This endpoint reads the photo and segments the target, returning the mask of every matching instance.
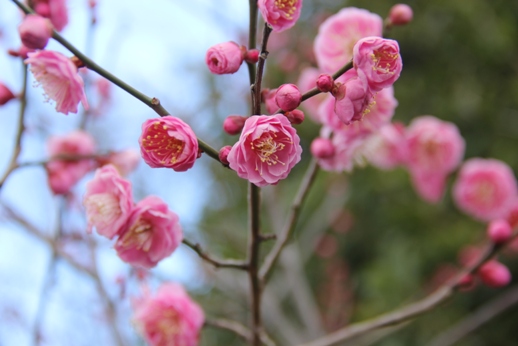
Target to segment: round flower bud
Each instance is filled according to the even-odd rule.
[[[509,223],[505,220],[501,219],[497,219],[490,222],[487,229],[487,233],[492,242],[496,244],[500,244],[505,242],[511,238],[512,234],[512,229]]]
[[[240,133],[242,129],[247,118],[247,117],[236,115],[230,115],[224,120],[223,124],[223,128],[226,133],[230,135],[236,135]]]
[[[4,105],[5,104],[16,97],[9,88],[2,83],[0,81],[0,106]]]
[[[294,109],[296,110],[294,110],[290,112],[286,112],[285,116],[287,117],[291,124],[297,125],[302,123],[303,122],[305,117],[304,113],[300,110]]]
[[[206,57],[206,63],[210,71],[215,74],[232,74],[238,71],[243,61],[245,54],[239,45],[234,42],[225,42],[213,46],[207,50]]]
[[[310,150],[313,156],[317,158],[328,158],[332,157],[335,153],[335,148],[331,140],[329,139],[319,137],[315,139],[314,139],[312,143],[311,142]]]
[[[331,75],[327,74],[321,74],[318,78],[316,82],[316,85],[319,91],[324,92],[324,93],[329,92],[333,90],[334,82],[333,78]]]
[[[503,264],[495,260],[492,260],[482,265],[478,272],[479,275],[483,283],[489,287],[496,288],[504,287],[510,283],[512,277],[510,272],[508,268]]]
[[[232,147],[232,146],[227,145],[227,146],[222,147],[219,152],[219,160],[220,160],[222,164],[227,165],[229,164],[228,157],[228,155]]]
[[[35,49],[43,49],[47,44],[52,34],[53,27],[49,19],[44,18],[38,15],[27,15],[19,26],[18,29],[22,43],[28,48]]]
[[[257,49],[252,49],[247,51],[244,58],[246,62],[254,64],[258,62],[259,58],[259,50]]]
[[[391,9],[389,13],[389,20],[391,25],[405,25],[412,21],[413,17],[413,12],[411,8],[411,7],[406,4],[395,4]]]
[[[293,84],[284,84],[279,87],[275,95],[275,101],[277,105],[281,109],[286,112],[291,111],[295,109],[299,106],[301,102],[302,96],[297,86]]]

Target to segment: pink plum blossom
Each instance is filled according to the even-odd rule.
[[[334,131],[331,140],[334,147],[334,155],[326,157],[317,158],[320,166],[324,171],[341,172],[346,171],[350,172],[356,164],[363,164],[363,157],[362,152],[365,141],[365,137],[350,136],[347,132],[341,131]],[[329,128],[324,127],[321,132],[321,136],[326,139],[327,133],[331,131]]]
[[[87,183],[85,195],[83,199],[83,204],[85,208],[88,222],[88,232],[91,232],[94,226],[96,229],[97,233],[110,239],[121,233],[128,219],[133,206],[131,183],[125,179],[121,178],[116,168],[112,165],[106,165],[97,170],[93,179]]]
[[[380,128],[380,129],[368,138],[365,145],[364,155],[373,166],[383,170],[390,170],[403,163],[406,162],[407,152],[406,141],[403,124],[388,123]]]
[[[513,208],[517,197],[517,186],[514,174],[510,167],[504,162],[494,159],[488,159],[474,158],[465,162],[460,171],[453,188],[453,198],[457,205],[462,211],[475,218],[484,221],[489,221],[500,218],[505,218]]]
[[[77,106],[80,101],[84,108],[88,110],[88,104],[85,93],[83,79],[79,76],[76,66],[66,57],[60,53],[52,51],[43,50],[31,53],[28,53],[28,57],[25,61],[26,64],[30,64],[30,69],[38,83],[42,86],[47,97],[55,101],[57,111],[67,115],[70,112],[77,113]]]
[[[505,242],[509,240],[512,236],[513,231],[511,226],[507,220],[501,219],[495,219],[497,220],[492,220],[489,224],[487,228],[487,233],[488,237],[492,242],[496,244],[500,244]]]
[[[79,158],[76,160],[61,160],[54,158],[61,155],[72,156],[86,156],[94,154],[95,150],[95,143],[93,138],[87,133],[83,131],[75,131],[63,136],[54,136],[50,137],[47,143],[48,148],[48,152],[51,158],[50,162],[46,164],[46,168],[48,175],[49,184],[52,191],[56,194],[65,194],[87,173],[94,168],[94,163],[92,159],[86,158]]]
[[[137,329],[150,346],[198,346],[200,330],[204,323],[204,315],[203,311],[198,304],[194,302],[180,285],[171,283],[166,283],[161,285],[155,295],[146,294],[142,297],[133,301],[134,310],[133,319]]]
[[[234,42],[225,42],[212,46],[207,50],[205,60],[210,71],[215,74],[232,74],[238,71],[244,59],[246,52],[247,51]]]
[[[343,9],[323,22],[315,39],[314,46],[315,57],[322,72],[330,73],[334,73],[348,62],[353,56],[353,47],[359,39],[369,36],[382,36],[383,28],[383,21],[381,17],[364,9],[351,7]]]
[[[452,123],[442,121],[432,116],[422,116],[414,119],[407,129],[406,134],[407,141],[406,143],[408,155],[406,163],[413,181],[414,186],[419,194],[427,201],[433,203],[438,202],[444,192],[446,178],[460,163],[464,154],[465,143],[456,126]]]
[[[297,86],[293,84],[282,84],[277,90],[275,94],[275,101],[278,107],[285,112],[291,111],[295,109],[300,105],[302,96]]]
[[[0,106],[2,106],[6,104],[8,102],[16,97],[10,89],[4,84],[0,82]]]
[[[24,19],[18,28],[21,40],[24,46],[33,49],[43,49],[47,44],[49,40],[52,35],[53,29],[52,25],[49,19],[36,15],[28,14]]]
[[[373,105],[373,95],[367,87],[363,80],[358,77],[355,70],[348,70],[344,76],[345,80],[343,83],[337,83],[337,88],[333,95],[335,98],[334,112],[343,123],[347,125],[351,124],[352,122],[361,120],[366,113],[369,112],[369,108]]]
[[[274,31],[280,32],[288,29],[294,26],[300,15],[303,0],[258,0],[257,4],[265,22],[271,25]]]
[[[277,184],[279,180],[286,178],[294,166],[300,161],[301,157],[302,149],[300,145],[300,140],[295,130],[285,116],[281,114],[270,116],[262,115],[249,117],[246,121],[238,142],[234,144],[228,156],[230,168],[236,171],[239,177],[246,179],[260,187],[272,184]]]
[[[353,49],[353,63],[358,75],[362,80],[366,81],[369,87],[373,91],[379,91],[392,85],[399,78],[402,68],[402,60],[399,51],[399,46],[397,41],[373,36],[360,39],[355,45]]]
[[[169,256],[179,245],[183,237],[182,229],[180,225],[178,216],[173,212],[169,210],[167,205],[159,197],[153,196],[148,196],[136,204],[132,210],[125,228],[119,233],[119,237],[114,246],[117,253],[122,260],[134,266],[149,269],[157,265],[159,261]]]
[[[157,119],[148,119],[142,125],[142,133],[139,139],[141,154],[144,160],[150,167],[157,168],[163,167],[170,168],[178,172],[182,172],[191,168],[194,164],[198,156],[198,146],[197,137],[189,126],[179,118],[168,115]]]

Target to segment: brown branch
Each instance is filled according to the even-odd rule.
[[[397,325],[417,317],[435,308],[446,301],[449,298],[455,294],[462,283],[463,278],[467,275],[476,272],[481,265],[491,258],[501,249],[503,245],[498,245],[490,244],[482,255],[474,265],[460,272],[457,276],[428,296],[421,300],[401,308],[366,321],[353,324],[342,328],[324,337],[318,339],[312,342],[300,346],[330,346],[370,332],[377,329],[389,326]]]
[[[199,256],[201,258],[205,261],[211,264],[217,268],[231,268],[244,270],[248,270],[248,264],[244,262],[240,261],[232,260],[220,260],[214,258],[202,249],[201,245],[197,243],[193,243],[183,238],[182,242],[187,246],[196,252]]]
[[[285,227],[278,236],[278,238],[274,246],[266,258],[259,273],[260,280],[264,285],[268,279],[270,273],[284,248],[293,234],[301,209],[303,203],[312,185],[318,171],[318,162],[313,158],[308,167],[305,175],[302,181],[296,196],[291,206],[290,212]]]
[[[204,326],[207,327],[211,327],[229,331],[232,332],[246,341],[249,342],[251,341],[253,337],[252,332],[248,328],[241,324],[235,321],[224,319],[217,318],[219,319],[206,319]],[[269,346],[275,346],[275,343],[271,340],[269,336],[264,333],[262,333],[260,337],[263,344]]]

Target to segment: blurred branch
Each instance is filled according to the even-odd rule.
[[[20,105],[18,122],[14,148],[11,160],[5,173],[0,179],[0,190],[9,176],[17,167],[17,163],[19,156],[21,152],[21,141],[24,130],[24,122],[25,112],[27,104],[27,97],[26,97],[28,77],[28,70],[26,65],[22,63],[23,65],[23,83],[22,90],[19,97],[20,99]]]
[[[503,246],[503,244],[498,245],[490,244],[477,262],[467,269],[463,270],[449,282],[438,289],[433,293],[421,300],[401,308],[366,321],[353,324],[342,328],[312,342],[300,346],[328,346],[336,344],[367,333],[374,330],[388,326],[394,326],[417,317],[435,308],[444,302],[456,293],[458,288],[461,287],[463,278],[467,275],[472,274],[477,271],[480,266],[495,255]]]
[[[250,343],[253,338],[252,332],[247,328],[243,325],[237,322],[225,319],[205,319],[205,326],[226,330],[230,331],[234,333],[245,340]],[[264,345],[271,346],[275,346],[275,343],[271,340],[267,334],[263,333],[260,336],[260,340]]]
[[[518,304],[518,286],[513,286],[501,295],[487,303],[463,320],[440,334],[429,343],[428,346],[448,346],[453,345],[470,333],[516,304]]]
[[[318,171],[318,164],[316,159],[312,159],[307,169],[296,196],[291,207],[287,222],[284,228],[279,235],[275,245],[267,256],[260,270],[259,275],[261,281],[265,284],[273,267],[277,261],[281,252],[285,247],[294,231],[301,209],[301,207],[310,189]]]
[[[199,256],[201,258],[212,265],[217,268],[231,268],[244,270],[248,270],[248,264],[244,262],[232,260],[223,260],[215,259],[210,255],[202,249],[201,245],[197,243],[193,243],[183,238],[182,242],[187,246],[196,252]]]
[[[154,97],[152,98],[144,94],[126,83],[100,66],[80,51],[73,45],[64,38],[56,31],[54,29],[52,37],[82,61],[87,68],[96,72],[133,96],[148,106],[160,116],[166,116],[171,114],[161,105],[160,100]],[[200,139],[198,137],[198,145],[208,156],[219,162],[219,152]],[[35,13],[31,9],[19,1],[17,0],[12,0],[18,7],[27,14]]]

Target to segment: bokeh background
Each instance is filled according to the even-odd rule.
[[[264,294],[264,324],[279,345],[296,345],[347,325],[417,300],[436,287],[458,261],[460,250],[484,242],[485,226],[456,210],[449,193],[435,206],[420,200],[410,184],[408,173],[402,169],[386,172],[363,166],[350,174],[320,173],[304,207],[294,240],[285,252]],[[498,158],[518,170],[518,1],[407,1],[414,11],[414,21],[406,27],[394,27],[387,35],[399,41],[404,64],[403,72],[394,89],[399,103],[394,120],[407,124],[416,116],[429,114],[456,124],[466,141],[466,157]],[[248,75],[245,67],[232,76],[211,76],[204,64],[204,53],[210,45],[230,40],[246,44],[248,27],[248,0],[136,1],[100,0],[96,9],[97,23],[92,27],[86,0],[69,0],[70,22],[63,35],[113,73],[145,93],[159,98],[172,114],[186,120],[203,140],[218,148],[237,140],[222,133],[221,123],[228,114],[248,114]],[[52,251],[4,213],[0,225],[0,345],[115,345],[113,334],[94,281],[60,259],[52,260]],[[246,182],[205,156],[187,174],[148,168],[143,162],[131,176],[136,201],[150,194],[158,194],[180,215],[187,239],[199,242],[213,254],[227,258],[246,257]],[[89,260],[85,242],[95,240],[95,256],[103,287],[116,306],[115,324],[127,345],[143,345],[131,326],[131,296],[140,294],[141,278],[117,258],[110,242],[95,236],[86,236],[80,202],[87,176],[67,198],[51,196],[42,166],[15,171],[0,192],[0,202],[13,208],[51,237],[59,233],[68,235],[72,255]],[[154,289],[162,281],[179,281],[186,285],[209,317],[224,317],[244,322],[248,321],[248,282],[244,273],[213,269],[202,262],[184,246],[150,273],[145,282]],[[264,86],[274,88],[283,83],[296,83],[301,69],[315,64],[311,46],[321,21],[346,6],[362,7],[385,17],[394,2],[386,0],[359,1],[305,0],[299,24],[285,33],[272,35]],[[508,287],[496,290],[479,285],[411,323],[377,332],[347,345],[426,345],[487,307],[508,292],[517,291],[516,280]],[[141,122],[155,115],[147,107],[114,86],[110,105],[96,117],[90,115],[85,127],[96,137],[100,151],[136,148]],[[44,100],[39,88],[30,88],[21,161],[34,161],[46,158],[44,141],[52,134],[63,134],[79,126],[83,115],[59,115]],[[278,232],[309,160],[308,145],[318,133],[318,126],[308,119],[297,128],[304,148],[303,158],[287,180],[263,189],[263,231]],[[507,303],[508,308],[454,345],[517,345],[518,307]],[[5,170],[12,150],[18,103],[13,101],[0,109],[0,171]],[[11,1],[0,2],[1,52],[19,45],[15,30],[21,16]],[[21,86],[21,62],[1,53],[0,58],[0,79],[15,90]],[[230,333],[207,328],[202,332],[202,345],[242,345],[242,341]],[[499,258],[514,274],[518,273],[517,251],[507,250]],[[87,72],[88,96],[95,98],[95,73]],[[65,51],[54,43],[48,48]]]

